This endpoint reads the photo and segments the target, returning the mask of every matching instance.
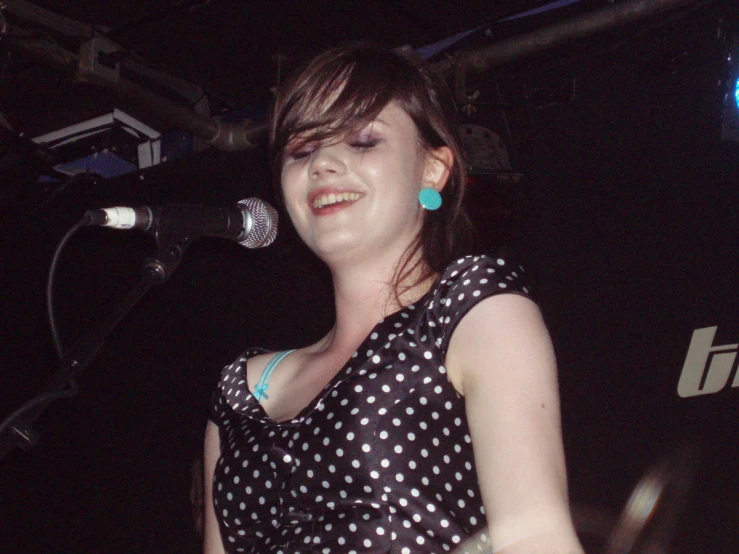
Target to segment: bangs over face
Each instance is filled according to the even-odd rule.
[[[445,145],[445,141],[427,120],[433,111],[441,121],[449,115],[443,113],[437,98],[428,97],[432,88],[431,77],[405,57],[370,44],[358,44],[351,47],[340,47],[326,52],[309,63],[279,90],[270,127],[270,161],[274,176],[279,175],[288,144],[295,139],[300,143],[338,138],[361,129],[370,124],[387,105],[393,101],[410,116],[419,132],[421,146],[428,150]]]

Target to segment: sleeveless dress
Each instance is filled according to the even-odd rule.
[[[469,536],[486,526],[486,521],[477,480],[464,400],[448,379],[443,361],[453,330],[465,314],[483,298],[502,293],[529,294],[522,268],[487,256],[468,256],[452,263],[423,297],[379,322],[341,370],[306,408],[290,421],[273,422],[248,389],[244,376],[249,357],[266,351],[252,348],[223,370],[209,417],[218,425],[222,452],[216,466],[213,485],[214,507],[226,551],[264,554],[329,553],[424,553],[452,551]]]

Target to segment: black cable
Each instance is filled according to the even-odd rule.
[[[40,394],[30,399],[20,407],[13,412],[0,423],[0,436],[2,436],[5,430],[18,418],[25,412],[41,404],[57,399],[74,397],[77,393],[79,388],[75,381],[70,381],[70,389],[52,391]]]
[[[61,252],[64,247],[74,234],[81,228],[90,224],[90,218],[86,214],[84,218],[77,223],[66,233],[57,246],[50,266],[47,283],[46,292],[47,308],[52,336],[57,355],[61,359],[64,353],[58,330],[54,313],[53,292],[53,286],[56,269]]]
[[[61,253],[64,247],[75,233],[82,227],[90,224],[90,217],[86,215],[66,233],[57,246],[50,266],[46,291],[47,306],[53,341],[60,360],[63,355],[63,348],[61,343],[54,313],[53,298],[53,287],[56,270]],[[61,390],[54,390],[42,393],[30,399],[9,415],[0,424],[0,438],[8,428],[26,412],[57,399],[70,398],[76,395],[79,389],[75,381],[70,379],[69,388]],[[33,444],[34,439],[28,438],[28,442]]]

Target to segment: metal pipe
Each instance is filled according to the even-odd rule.
[[[139,105],[143,109],[151,111],[165,120],[168,124],[201,138],[214,147],[226,151],[240,151],[257,145],[259,141],[266,132],[266,125],[253,125],[249,123],[228,123],[198,114],[190,109],[173,102],[129,80],[122,79],[118,82],[106,85],[116,97],[122,100]]]
[[[538,52],[560,46],[577,39],[618,26],[627,24],[673,9],[685,7],[706,0],[627,0],[582,15],[527,34],[467,52],[463,52],[453,59],[447,59],[432,65],[433,69],[444,76],[450,75],[457,66],[464,70],[481,72],[498,65]]]
[[[590,35],[596,32],[623,25],[669,10],[688,6],[705,0],[627,0],[620,3],[587,13],[573,19],[505,41],[460,54],[457,58],[433,64],[432,68],[443,75],[449,75],[453,70],[480,71],[544,50],[565,44],[570,41]],[[231,124],[200,115],[122,77],[118,82],[96,80],[95,84],[104,86],[119,98],[153,112],[170,124],[203,139],[214,147],[228,151],[236,151],[255,146],[266,133],[266,125]],[[38,42],[19,41],[14,44],[44,62],[84,80],[85,76],[79,75],[79,55]],[[15,5],[27,4],[16,0]]]
[[[18,41],[13,44],[28,55],[74,78],[105,87],[116,97],[155,114],[169,124],[200,138],[216,148],[226,151],[238,151],[256,146],[266,132],[266,126],[247,123],[228,123],[201,115],[127,79],[121,78],[116,82],[99,78],[92,80],[79,73],[79,56],[54,45],[35,41]]]
[[[95,29],[88,25],[67,17],[59,15],[25,0],[4,0],[0,6],[13,14],[25,19],[41,24],[67,36],[70,36],[82,39],[87,39],[91,37],[95,34]]]

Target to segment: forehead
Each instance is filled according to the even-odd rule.
[[[420,145],[421,140],[419,131],[415,123],[409,114],[395,102],[391,102],[386,107],[382,109],[374,120],[364,128],[393,137],[400,141],[407,141],[409,144]]]
[[[366,131],[373,131],[399,134],[404,138],[410,139],[418,135],[416,126],[412,119],[403,108],[392,100],[373,117],[369,116],[365,117],[358,116],[352,120],[335,122],[329,121],[325,124],[306,132],[298,132],[289,139],[289,143],[334,139],[341,140],[357,132]]]
[[[396,101],[391,101],[381,110],[372,122],[390,128],[394,128],[406,130],[409,129],[415,130],[416,126],[407,112],[398,105]]]

